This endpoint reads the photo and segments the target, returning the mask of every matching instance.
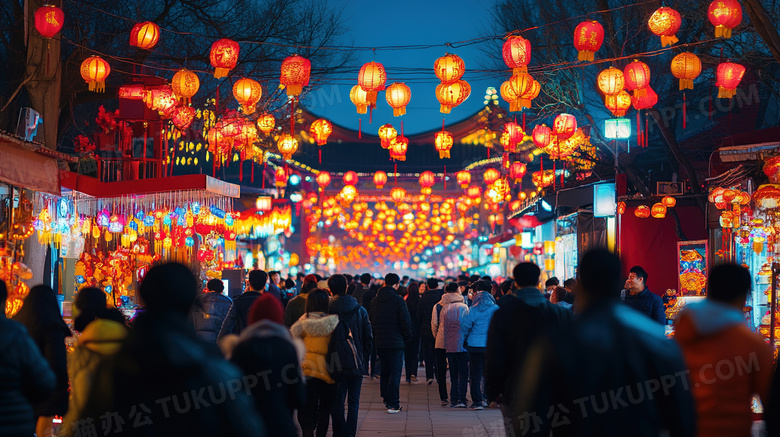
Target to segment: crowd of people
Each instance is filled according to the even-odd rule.
[[[648,273],[639,266],[632,267],[624,283],[620,259],[605,250],[594,250],[581,257],[577,279],[549,279],[540,288],[540,267],[528,262],[517,264],[510,279],[499,283],[483,275],[416,281],[390,272],[384,276],[336,274],[326,278],[313,274],[282,280],[279,272],[248,271],[245,291],[230,299],[221,280],[209,280],[202,292],[191,270],[178,263],[161,264],[150,269],[137,290],[144,308],[130,321],[110,305],[103,289],[83,288],[77,295],[72,326],[63,321],[55,292],[47,286],[34,286],[13,321],[0,316],[0,436],[214,435],[237,436],[356,436],[363,379],[377,379],[388,415],[403,412],[400,383],[436,385],[442,408],[500,408],[508,436],[534,435],[607,436],[748,436],[752,425],[751,401],[756,394],[763,401],[769,435],[778,435],[780,380],[774,378],[773,349],[746,326],[741,312],[752,282],[747,269],[728,263],[711,269],[707,299],[681,313],[674,341],[664,336],[663,302],[647,288]],[[0,281],[0,305],[8,298],[5,284]],[[54,428],[55,417],[62,417],[61,426]],[[67,352],[66,338],[76,346]]]

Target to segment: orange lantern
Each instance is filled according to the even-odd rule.
[[[557,116],[554,121],[553,132],[557,137],[558,140],[563,141],[568,139],[573,136],[577,129],[577,123],[576,119],[573,115],[564,113]]]
[[[742,10],[741,6],[737,0],[715,0],[710,5],[708,11],[708,16],[710,21],[715,27],[715,37],[731,38],[732,29],[737,26],[742,22]]]
[[[736,94],[736,90],[742,79],[747,68],[739,64],[728,62],[720,64],[717,69],[717,80],[716,84],[719,88],[718,98],[731,98]]]
[[[514,74],[509,80],[510,95],[511,94],[517,95],[517,99],[515,103],[515,109],[520,111],[524,107],[530,107],[530,101],[527,97],[531,95],[534,91],[535,81],[531,75],[524,73],[519,74]]]
[[[435,134],[435,148],[439,153],[440,159],[450,158],[450,151],[453,147],[454,141],[452,134],[447,131],[440,131]]]
[[[230,70],[235,68],[238,60],[240,47],[238,43],[229,39],[221,39],[214,42],[211,47],[210,56],[210,63],[215,68],[214,77],[219,78],[226,77]]]
[[[37,9],[34,14],[35,28],[44,38],[52,38],[60,31],[64,23],[64,13],[59,7],[46,4]]]
[[[277,147],[279,151],[282,155],[284,160],[289,160],[294,153],[298,150],[298,142],[292,135],[284,133],[280,136],[277,141]]]
[[[257,126],[260,131],[267,135],[275,128],[275,119],[273,115],[269,113],[263,113],[257,120]]]
[[[461,187],[465,189],[471,182],[471,175],[468,171],[464,170],[463,170],[456,172],[456,178],[457,182]]]
[[[604,30],[601,24],[595,21],[584,21],[577,26],[574,32],[574,45],[578,52],[578,60],[583,61],[594,61],[594,55],[602,46],[604,38]]]
[[[380,144],[383,148],[388,149],[392,140],[398,136],[397,130],[390,124],[385,124],[380,127],[378,131],[378,135],[380,139]]]
[[[321,171],[316,177],[316,181],[320,188],[323,189],[330,184],[331,180],[331,178],[328,172]]]
[[[647,218],[650,216],[651,212],[650,208],[646,205],[639,205],[634,211],[634,215],[639,218]]]
[[[451,84],[441,84],[436,87],[436,96],[440,104],[440,112],[446,114],[450,113],[451,109],[461,104],[469,97],[471,89],[470,85],[465,81],[461,80]]]
[[[390,196],[394,202],[398,203],[404,201],[406,197],[406,191],[404,188],[400,187],[393,187],[395,188],[391,189]]]
[[[171,119],[175,127],[181,131],[186,130],[191,124],[194,119],[196,112],[195,108],[187,106],[183,106],[174,109]]]
[[[258,211],[271,211],[273,207],[273,198],[269,196],[257,196],[255,206]]]
[[[385,96],[387,102],[393,109],[393,115],[397,117],[406,114],[406,107],[410,101],[411,97],[411,90],[405,83],[397,82],[387,87]]]
[[[197,74],[187,69],[183,69],[175,73],[171,82],[171,86],[176,95],[182,99],[185,104],[190,103],[192,97],[196,94],[199,89],[200,83]]]
[[[542,149],[546,147],[551,143],[553,134],[552,130],[544,124],[542,124],[535,127],[532,132],[532,136],[535,146]]]
[[[618,69],[613,67],[604,70],[598,75],[597,82],[598,88],[606,95],[616,95],[624,89],[625,81],[623,72]]]
[[[681,24],[681,18],[679,12],[669,7],[661,7],[653,13],[648,22],[648,26],[652,33],[661,37],[662,47],[670,46],[678,42],[678,38],[675,35],[679,29]]]
[[[466,195],[471,199],[476,199],[480,198],[482,193],[482,189],[479,186],[473,185],[467,188]]]
[[[81,65],[80,70],[81,75],[88,85],[89,91],[100,92],[105,92],[105,81],[110,73],[111,69],[108,63],[99,56],[93,56],[84,60]]]
[[[353,171],[349,171],[344,174],[343,179],[343,183],[346,185],[354,185],[358,182],[358,178],[357,174]]]
[[[702,65],[699,57],[692,53],[688,52],[683,52],[674,57],[671,64],[671,70],[673,75],[680,80],[679,90],[693,89],[693,80],[699,76],[702,70]]]
[[[129,44],[146,50],[150,50],[156,45],[159,40],[160,34],[160,30],[159,26],[152,22],[149,21],[135,24],[131,30]]]
[[[533,79],[532,87],[524,94],[520,96],[520,104],[521,108],[525,107],[530,109],[532,100],[536,98],[539,94],[541,90],[541,84],[537,81]]]
[[[521,109],[519,105],[520,101],[520,96],[516,93],[514,88],[511,86],[510,81],[506,81],[501,84],[500,90],[500,94],[503,99],[510,104],[510,112],[520,111]]]
[[[455,54],[444,54],[446,55],[437,59],[434,64],[434,70],[435,74],[443,84],[451,84],[460,80],[465,71],[465,65],[463,60]]]
[[[645,88],[649,86],[650,82],[650,70],[646,63],[635,60],[628,64],[624,69],[625,87],[627,91],[633,91],[634,96],[639,96],[645,94]]]
[[[358,84],[367,94],[367,102],[372,105],[376,103],[377,97],[377,92],[385,89],[386,77],[386,73],[384,67],[381,63],[374,62],[370,62],[363,65],[359,71],[358,80]]]
[[[282,86],[286,87],[288,96],[297,96],[301,94],[303,87],[309,85],[311,69],[311,62],[307,59],[298,55],[293,55],[284,59],[281,66],[280,83]]]
[[[654,204],[651,210],[651,214],[653,218],[658,218],[660,219],[665,218],[667,211],[667,207],[662,203],[657,203],[655,204]]]
[[[502,54],[505,64],[512,69],[514,74],[523,73],[527,72],[527,67],[531,59],[531,42],[520,36],[510,36],[504,43],[502,49]]]
[[[632,103],[635,109],[638,110],[648,109],[654,107],[658,102],[658,96],[650,86],[645,89],[646,93],[642,96],[637,97],[637,96],[632,97]]]
[[[504,126],[504,132],[507,136],[506,144],[504,146],[506,151],[509,152],[514,153],[517,146],[519,144],[522,142],[525,134],[522,129],[521,126],[514,122],[507,122]]]
[[[256,108],[255,106],[262,96],[262,87],[257,81],[246,78],[237,80],[233,87],[233,94],[235,98],[240,104],[244,114],[251,114],[255,112]]]
[[[621,215],[625,213],[626,207],[626,203],[622,201],[621,201],[617,203],[617,207],[616,210],[617,214]]]
[[[514,162],[510,167],[509,172],[510,178],[514,179],[514,183],[521,183],[522,179],[525,175],[527,171],[526,165],[520,162]]]
[[[555,172],[552,170],[546,170],[542,171],[537,171],[532,173],[532,183],[539,188],[546,187],[552,185],[555,179]],[[531,194],[534,195],[534,193]]]
[[[374,173],[373,180],[375,185],[377,189],[382,189],[387,182],[388,181],[388,177],[386,172],[379,170]]]
[[[501,175],[499,171],[494,168],[489,168],[484,171],[483,175],[483,179],[485,183],[485,184],[490,185],[500,178]]]
[[[407,154],[409,140],[405,137],[401,136],[396,136],[390,143],[389,150],[391,158],[397,160],[402,161],[406,161],[406,152]]]
[[[370,104],[368,101],[368,96],[366,92],[358,84],[352,87],[350,94],[350,99],[356,107],[358,114],[363,114],[367,113],[367,109]]]
[[[676,204],[676,200],[674,197],[670,196],[666,196],[662,198],[661,202],[665,207],[670,208],[674,207]]]
[[[632,106],[632,101],[631,97],[625,89],[618,94],[613,96],[605,96],[605,105],[608,110],[616,117],[621,117],[625,116],[628,110]]]
[[[286,170],[282,167],[278,167],[275,172],[275,185],[278,187],[282,187],[286,186],[288,178],[288,175]]]
[[[435,175],[430,171],[424,171],[419,178],[419,183],[422,188],[422,193],[427,195],[431,193],[431,188],[435,182]]]

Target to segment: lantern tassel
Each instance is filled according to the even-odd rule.
[[[557,160],[553,160],[553,191],[557,190],[556,189],[556,174],[557,170],[556,169]],[[544,174],[542,174],[542,182],[544,179]]]
[[[647,114],[645,114],[645,121],[644,140],[644,147],[648,147],[649,145],[649,120]]]
[[[255,164],[254,160],[253,158],[250,162],[251,168],[251,172],[250,181],[253,185],[254,182],[254,180]]]
[[[446,190],[447,176],[446,165],[444,165],[443,180],[444,190]]]
[[[683,129],[685,130],[687,126],[687,113],[686,106],[687,106],[685,93],[683,93],[683,106],[682,110],[683,114]]]
[[[243,161],[239,161],[239,181],[243,181]]]
[[[397,186],[398,172],[397,167],[397,163],[394,163],[394,185]]]
[[[267,161],[264,161],[263,167],[262,184],[261,188],[264,189],[265,189],[265,175],[267,168]]]
[[[642,147],[642,146],[641,119],[640,120],[641,115],[639,111],[638,110],[636,115],[637,119],[637,145],[638,147]]]
[[[318,147],[318,160],[319,164],[322,164],[322,148],[320,147]]]
[[[358,134],[358,138],[361,139],[362,137],[362,119],[359,118]]]

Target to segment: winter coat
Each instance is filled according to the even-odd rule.
[[[360,356],[361,362],[365,362],[366,358],[369,357],[373,346],[373,336],[372,329],[367,310],[357,303],[359,302],[353,296],[345,295],[337,295],[330,301],[329,313],[338,316],[342,320],[349,316],[348,326],[351,332],[355,347]]]
[[[661,297],[653,293],[646,287],[644,290],[634,295],[632,295],[626,290],[622,297],[627,305],[651,318],[661,324],[666,326],[665,308]]]
[[[305,314],[305,306],[308,293],[300,293],[299,295],[290,300],[285,308],[284,321],[285,326],[290,327],[297,321],[298,321],[303,314]]]
[[[302,356],[305,350],[304,344],[298,339],[294,339],[286,327],[268,320],[263,320],[251,325],[240,334],[238,343],[231,353],[231,361],[239,367],[247,377],[254,375],[258,377],[259,382],[250,389],[257,411],[263,418],[267,427],[269,436],[296,437],[297,433],[293,420],[293,411],[302,407],[305,402],[305,386],[298,358],[298,348]]]
[[[200,306],[196,305],[192,310],[190,315],[198,338],[208,342],[216,344],[219,333],[223,323],[226,318],[233,303],[231,299],[218,292],[207,292],[198,296]]]
[[[690,372],[692,392],[696,402],[698,433],[703,436],[749,436],[752,423],[751,402],[754,394],[758,393],[765,406],[768,400],[772,375],[772,349],[759,334],[753,332],[745,325],[742,310],[707,299],[688,305],[680,317],[674,338],[680,346]]]
[[[297,338],[302,339],[305,345],[306,351],[302,364],[303,373],[306,377],[319,379],[327,383],[332,384],[336,382],[330,377],[328,370],[328,364],[326,359],[330,338],[339,321],[338,316],[334,315],[327,315],[323,313],[307,313],[291,326],[291,331],[292,335]]]
[[[80,336],[78,345],[68,357],[68,367],[71,388],[70,393],[70,402],[68,412],[63,419],[61,429],[63,435],[74,435],[75,431],[73,427],[74,422],[80,417],[95,382],[96,370],[102,361],[113,356],[119,351],[123,341],[127,337],[128,331],[125,325],[112,320],[98,318],[88,324]]]
[[[439,289],[427,290],[421,295],[418,305],[418,310],[417,314],[419,320],[415,321],[418,323],[421,338],[425,338],[431,340],[435,338],[431,330],[432,315],[432,311],[435,306],[442,298],[443,294],[443,290]]]
[[[0,435],[7,437],[28,437],[34,434],[36,420],[33,409],[33,404],[47,399],[55,387],[56,377],[43,357],[40,350],[28,335],[26,328],[20,323],[6,318],[4,312],[0,312]]]
[[[354,291],[352,295],[356,300],[357,302],[365,307],[362,303],[363,301],[363,297],[365,292],[368,291],[368,286],[365,285],[361,283],[357,283]],[[368,310],[368,308],[365,309]]]
[[[363,294],[362,298],[362,302],[361,302],[363,307],[370,311],[371,303],[373,299],[377,296],[378,292],[378,290],[374,289],[367,289]]]
[[[389,348],[404,348],[406,344],[410,342],[412,338],[411,329],[411,319],[405,302],[393,287],[386,286],[378,290],[371,303],[369,315],[374,335],[374,344],[376,349]]]
[[[238,334],[248,325],[247,318],[249,309],[256,299],[260,297],[261,293],[256,291],[247,291],[234,299],[223,322],[218,335],[219,339],[231,333]]]
[[[435,348],[446,349],[446,353],[452,353],[465,352],[464,343],[465,334],[461,328],[463,320],[469,311],[468,306],[464,303],[464,299],[462,295],[458,293],[445,293],[440,302],[436,305],[432,311],[432,332],[435,336],[436,340]]]
[[[281,301],[282,301],[282,292],[280,288],[275,284],[271,283],[269,283],[267,293],[269,293],[274,296]]]
[[[412,338],[415,339],[420,336],[420,330],[418,308],[419,310],[419,302],[420,298],[410,299],[408,295],[404,299],[406,303],[410,316],[412,323]]]
[[[67,413],[68,405],[69,388],[65,339],[71,335],[70,331],[65,325],[54,324],[40,329],[36,332],[30,331],[30,335],[39,348],[43,356],[56,376],[56,383],[54,391],[48,399],[34,404],[35,415],[48,417],[57,415],[63,416]]]
[[[474,298],[473,303],[464,319],[462,329],[464,333],[464,341],[468,350],[478,352],[474,348],[485,348],[487,344],[488,329],[493,315],[499,308],[495,302],[494,297],[488,292],[483,291],[478,293]]]

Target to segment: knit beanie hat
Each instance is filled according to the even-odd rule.
[[[258,298],[257,298],[251,306],[247,315],[247,320],[249,324],[252,324],[264,320],[268,320],[280,324],[284,324],[284,310],[282,305],[278,298],[273,295],[265,293]]]

